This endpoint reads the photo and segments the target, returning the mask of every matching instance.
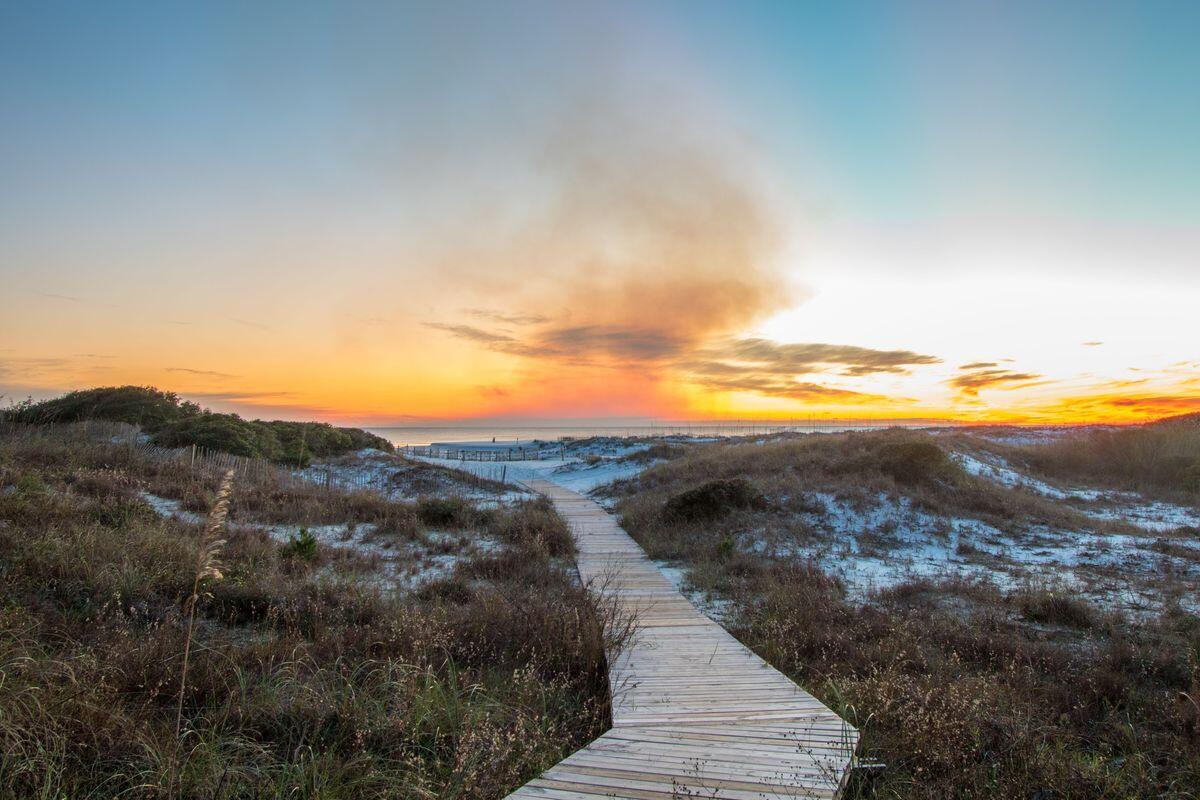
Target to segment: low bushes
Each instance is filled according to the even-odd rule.
[[[325,423],[246,420],[235,414],[224,414],[204,410],[194,403],[180,400],[176,394],[147,387],[124,386],[75,391],[61,397],[37,403],[25,403],[5,412],[5,417],[16,422],[47,424],[82,421],[91,419],[136,424],[152,436],[155,443],[168,447],[197,446],[241,456],[305,466],[314,458],[324,458],[370,447],[390,452],[395,448],[386,439],[356,428],[339,428]]]
[[[518,505],[518,513],[501,513],[492,515],[488,525],[488,531],[499,540],[525,550],[532,549],[544,552],[550,556],[563,557],[571,555],[574,551],[574,543],[568,527],[546,498],[538,498]]]
[[[663,519],[673,522],[697,522],[718,519],[734,510],[757,507],[763,503],[763,496],[744,478],[711,480],[695,488],[684,491],[669,498],[663,508]]]
[[[928,480],[934,477],[945,475],[949,472],[950,463],[946,455],[938,445],[930,441],[918,440],[914,441],[887,442],[878,449],[878,466],[881,471],[901,483],[910,484]]]
[[[1094,613],[1088,604],[1062,590],[1040,589],[1032,589],[1021,593],[1018,598],[1018,605],[1024,618],[1033,622],[1060,625],[1083,629],[1090,628],[1095,624]]]
[[[417,516],[426,525],[438,527],[464,527],[475,523],[480,517],[473,504],[460,497],[426,497],[420,499],[417,504]]]

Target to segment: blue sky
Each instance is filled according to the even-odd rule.
[[[1200,53],[1193,43],[1200,30],[1200,4],[1185,2],[825,3],[820,2],[600,4],[575,16],[530,4],[510,15],[495,10],[520,4],[459,4],[457,12],[436,13],[423,4],[8,3],[3,10],[4,167],[27,190],[35,190],[48,161],[84,166],[84,190],[139,162],[186,160],[179,178],[204,184],[208,168],[235,166],[276,181],[338,155],[324,145],[356,124],[345,113],[371,86],[386,82],[388,94],[422,112],[446,93],[465,98],[450,117],[468,122],[489,92],[503,92],[505,79],[523,82],[509,90],[519,103],[554,102],[560,89],[554,74],[588,68],[574,48],[604,47],[605,36],[624,36],[651,63],[660,54],[669,68],[696,69],[695,80],[734,109],[746,130],[800,184],[811,180],[803,170],[814,160],[831,173],[822,187],[857,214],[900,216],[954,212],[965,178],[982,171],[981,156],[997,161],[992,181],[1012,181],[1043,212],[1195,222],[1199,160],[1190,156],[1200,133]]]

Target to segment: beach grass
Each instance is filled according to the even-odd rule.
[[[54,434],[0,436],[0,755],[0,797],[156,797],[499,798],[608,728],[604,610],[571,575],[566,527],[543,502],[464,512],[438,522],[464,537],[491,536],[499,546],[474,554],[412,592],[383,589],[371,558],[322,543],[317,558],[305,559],[246,523],[259,514],[305,525],[360,520],[426,535],[418,506],[360,493],[340,493],[289,483],[273,488],[235,483],[226,497],[220,473],[189,475],[182,466],[151,459],[134,449],[85,437],[76,426]],[[208,510],[228,500],[229,522],[223,527],[160,517],[142,497],[144,491],[188,500],[188,506]]]

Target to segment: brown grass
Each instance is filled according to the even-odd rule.
[[[1200,506],[1200,424],[1193,416],[1189,419],[1169,420],[1159,423],[1115,429],[1085,429],[1042,444],[1015,447],[996,445],[990,447],[1012,461],[1052,480],[1095,483],[1119,489],[1138,491],[1164,500]]]
[[[311,562],[286,555],[285,548],[253,529],[231,527],[221,554],[223,580],[207,585],[212,597],[193,606],[196,615],[186,683],[181,682],[181,661],[187,645],[187,598],[195,593],[195,564],[204,529],[155,516],[137,491],[213,501],[216,476],[196,476],[193,486],[177,467],[147,460],[122,448],[66,436],[0,439],[0,797],[166,797],[179,741],[174,797],[311,797],[498,798],[606,729],[608,716],[603,612],[565,568],[562,523],[540,503],[480,513],[461,534],[468,538],[488,531],[505,543],[497,553],[461,562],[449,578],[416,594],[384,593],[371,579],[371,565],[325,554]],[[266,515],[315,525],[334,516],[318,499],[358,520],[403,519],[420,526],[416,507],[359,495],[313,494],[305,487],[247,487],[237,484],[230,506],[243,522],[253,521],[256,498],[265,498]],[[173,736],[182,697],[182,737]]]
[[[1135,620],[1098,609],[1058,587],[1030,587],[1010,593],[983,581],[917,579],[852,603],[841,585],[811,562],[748,553],[735,546],[739,533],[777,531],[802,541],[813,534],[802,520],[817,490],[866,501],[879,493],[906,496],[927,509],[981,518],[1013,531],[1031,523],[1087,527],[1096,524],[1065,508],[976,479],[926,454],[921,459],[935,467],[918,475],[885,473],[876,457],[904,450],[891,445],[922,439],[922,433],[889,432],[811,437],[755,445],[723,444],[699,448],[616,489],[625,526],[653,556],[684,559],[693,585],[729,600],[733,634],[862,729],[861,757],[886,766],[854,773],[847,794],[853,798],[1193,798],[1200,792],[1200,689],[1200,618],[1174,607],[1162,615]],[[766,499],[768,507],[739,509],[697,525],[667,521],[661,512],[668,499],[711,480],[745,477]]]

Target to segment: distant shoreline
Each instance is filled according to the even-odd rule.
[[[433,444],[476,445],[495,445],[512,446],[534,441],[553,442],[572,439],[682,436],[711,437],[762,435],[785,432],[809,433],[875,429],[894,426],[913,427],[931,427],[931,422],[870,421],[843,421],[823,422],[719,422],[642,424],[599,426],[514,425],[436,426],[370,426],[363,429],[388,440],[395,446],[428,446]],[[939,421],[936,426],[946,426],[945,421]]]

